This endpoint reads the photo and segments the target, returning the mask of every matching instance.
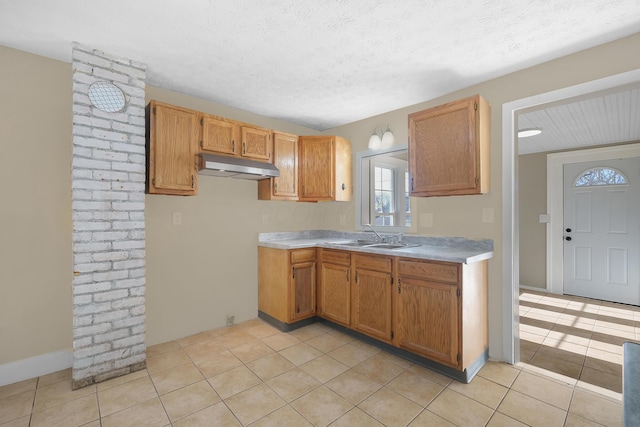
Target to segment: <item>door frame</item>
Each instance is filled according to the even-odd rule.
[[[563,165],[585,162],[623,158],[640,157],[640,143],[589,149],[559,153],[547,154],[547,213],[551,216],[546,228],[546,245],[547,251],[546,266],[547,270],[546,281],[546,290],[552,293],[562,294],[564,288],[563,284],[564,259],[563,255],[564,247],[564,241],[553,236],[563,236],[564,212],[563,206],[564,200],[564,186],[552,185],[552,183],[563,182]]]
[[[502,326],[503,360],[508,363],[515,364],[520,361],[519,344],[519,260],[518,183],[517,121],[515,116],[517,111],[524,109],[620,86],[640,81],[640,68],[623,73],[517,100],[502,104],[502,250],[502,305],[503,317]]]

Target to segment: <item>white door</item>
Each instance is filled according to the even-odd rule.
[[[640,305],[640,157],[570,164],[564,165],[564,293],[574,295],[629,304]]]

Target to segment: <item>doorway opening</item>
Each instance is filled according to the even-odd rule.
[[[519,326],[519,315],[518,317],[520,280],[519,267],[519,253],[518,184],[518,148],[516,143],[517,121],[516,114],[522,110],[554,102],[558,102],[579,96],[587,96],[593,93],[640,81],[640,69],[574,86],[502,104],[502,181],[503,231],[502,248],[503,270],[503,359],[508,363],[518,363],[520,359]]]

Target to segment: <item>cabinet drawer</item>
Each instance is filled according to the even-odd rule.
[[[355,262],[356,268],[359,268],[383,272],[391,272],[392,266],[392,259],[389,257],[365,256],[360,255],[356,255]]]
[[[351,256],[350,252],[344,251],[327,250],[323,249],[322,254],[322,262],[334,264],[350,266]]]
[[[398,263],[398,274],[401,276],[411,276],[433,280],[450,283],[457,284],[459,277],[459,264],[413,261],[400,259]]]
[[[290,254],[290,260],[292,264],[294,264],[302,262],[315,261],[316,256],[316,252],[315,248],[310,248],[306,249],[300,249],[292,250]]]

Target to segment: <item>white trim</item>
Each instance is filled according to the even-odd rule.
[[[11,362],[0,365],[0,386],[5,385],[40,376],[72,367],[73,359],[73,354],[71,350],[62,350]]]
[[[503,360],[508,363],[519,363],[519,341],[518,332],[519,315],[518,286],[519,282],[517,242],[520,236],[516,227],[518,218],[516,184],[517,174],[515,121],[515,112],[522,109],[548,103],[640,81],[640,69],[553,91],[509,102],[502,105],[502,216],[503,220],[502,233],[503,246],[502,253],[503,269],[502,273],[503,285]]]
[[[544,288],[529,286],[520,285],[519,289],[522,290],[535,291],[544,293],[548,291]]]
[[[547,270],[546,281],[546,290],[552,293],[563,294],[563,262],[564,240],[553,237],[562,236],[564,220],[563,216],[564,186],[557,183],[563,183],[563,168],[565,164],[570,164],[611,159],[635,157],[640,156],[640,144],[621,145],[575,151],[547,154],[547,213],[551,216],[546,228],[546,251],[546,266]]]

